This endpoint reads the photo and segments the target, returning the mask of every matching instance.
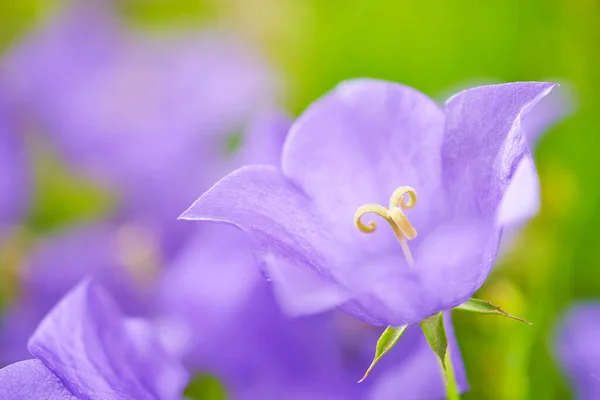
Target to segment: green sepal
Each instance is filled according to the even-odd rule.
[[[471,299],[454,308],[454,309],[483,314],[495,314],[504,316],[527,324],[532,325],[529,321],[512,315],[503,310],[499,307],[487,301],[478,299],[471,298]]]
[[[447,379],[447,359],[446,355],[448,351],[448,342],[444,325],[443,312],[440,312],[425,319],[420,322],[420,326],[429,345],[439,359],[444,371],[445,378]]]
[[[405,325],[397,327],[388,326],[377,341],[376,352],[375,356],[371,364],[362,378],[357,382],[359,383],[365,380],[370,373],[373,368],[382,357],[391,350],[398,341],[402,335],[405,331],[408,325]]]

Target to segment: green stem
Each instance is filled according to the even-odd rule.
[[[460,398],[457,385],[450,353],[449,347],[446,353],[446,358],[445,362],[446,366],[447,382],[447,400],[459,400]]]

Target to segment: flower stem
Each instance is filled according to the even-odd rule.
[[[445,361],[446,365],[447,383],[447,400],[459,400],[460,398],[457,385],[450,353],[450,348],[446,353]]]

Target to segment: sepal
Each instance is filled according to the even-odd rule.
[[[443,368],[446,379],[447,379],[447,359],[446,355],[448,351],[448,342],[444,325],[443,312],[440,312],[425,319],[420,322],[420,326],[429,345],[440,361]]]
[[[403,326],[396,327],[388,326],[377,341],[376,352],[375,356],[371,364],[362,378],[357,382],[359,383],[365,380],[379,360],[393,348],[400,338],[405,331],[408,325],[401,325]]]
[[[532,325],[529,321],[515,316],[508,313],[499,307],[487,301],[478,299],[472,298],[453,309],[459,310],[482,314],[495,314],[504,316],[527,324]]]

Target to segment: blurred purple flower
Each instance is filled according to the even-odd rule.
[[[13,122],[4,97],[4,93],[0,90],[0,244],[4,229],[12,225],[19,223],[28,205],[29,189],[29,168],[27,164],[27,158],[24,144],[14,128]]]
[[[83,168],[117,191],[122,201],[122,217],[157,232],[166,252],[176,249],[189,229],[189,225],[177,223],[176,218],[182,209],[219,177],[214,175],[216,155],[226,154],[226,135],[243,129],[255,115],[273,104],[278,88],[273,72],[245,43],[218,29],[198,33],[191,32],[161,38],[129,32],[112,13],[106,2],[75,2],[46,25],[19,44],[7,55],[2,73],[13,98],[26,116],[47,133],[72,165]],[[195,177],[191,182],[181,171],[187,171]]]
[[[355,384],[371,361],[379,330],[344,314],[337,312],[295,319],[288,318],[280,311],[269,286],[260,275],[247,237],[241,231],[229,226],[210,224],[203,228],[195,240],[191,241],[167,271],[157,298],[160,331],[166,348],[184,359],[189,370],[213,375],[222,381],[232,398],[245,399],[297,398],[326,399],[392,399],[401,394],[405,399],[444,398],[445,386],[436,356],[430,349],[418,327],[411,328],[402,339],[403,345],[394,349],[381,363],[368,381],[360,385]],[[468,388],[460,355],[449,320],[446,320],[455,369],[462,392]]]
[[[160,270],[168,260],[161,258],[151,237],[143,237],[151,233],[127,224],[99,223],[77,227],[45,239],[35,247],[20,270],[20,295],[8,308],[2,316],[0,335],[0,363],[5,364],[22,359],[26,351],[26,341],[41,319],[64,294],[85,276],[92,276],[99,282],[123,305],[128,314],[147,314],[152,311],[148,300],[162,278]],[[240,146],[230,155],[218,154],[213,157],[215,179],[244,164],[258,159],[276,163],[290,123],[289,119],[278,111],[259,114],[251,125]],[[216,289],[223,290],[223,295],[230,293],[235,294],[236,286],[217,286],[216,282],[205,282],[213,295]],[[220,309],[216,309],[215,319],[223,318]],[[190,285],[198,287],[204,282],[189,281]],[[221,255],[215,254],[215,260],[220,260]],[[193,236],[191,240],[196,244],[198,239]]]
[[[596,303],[579,304],[567,312],[559,328],[555,346],[557,355],[563,370],[571,381],[577,400],[595,400],[600,398],[600,346],[597,341],[600,336],[600,304]]]
[[[42,319],[61,298],[84,277],[93,276],[96,281],[102,284],[121,305],[125,306],[125,312],[133,314],[142,314],[145,309],[143,305],[143,292],[135,290],[133,271],[128,271],[123,252],[125,248],[117,241],[118,236],[110,225],[99,224],[76,228],[46,239],[37,245],[24,262],[20,272],[19,297],[12,302],[2,314],[0,337],[0,363],[5,365],[23,359],[27,352],[26,342]]]
[[[183,219],[209,220],[230,223],[249,233],[255,241],[259,256],[282,304],[292,313],[311,313],[338,306],[353,316],[375,325],[400,325],[414,323],[440,311],[449,309],[467,300],[483,283],[494,262],[502,226],[510,221],[498,217],[499,205],[519,163],[531,157],[520,127],[520,118],[555,85],[547,83],[518,83],[480,87],[460,92],[447,101],[444,110],[424,95],[406,86],[373,80],[356,80],[343,83],[308,109],[294,124],[284,146],[281,169],[269,166],[250,166],[235,171],[217,183],[182,215]],[[405,216],[419,232],[419,237],[410,242],[415,254],[413,267],[408,256],[403,257],[395,236],[388,226],[369,237],[358,232],[353,224],[357,207],[369,203],[384,204],[395,189],[406,184],[416,187],[420,203]]]
[[[35,359],[19,362],[0,370],[0,397],[4,399],[36,399],[44,398],[63,399],[84,398],[154,399],[180,399],[188,377],[183,367],[163,350],[146,321],[139,319],[126,319],[110,296],[99,286],[89,281],[84,281],[68,293],[43,320],[29,341],[29,349]]]

